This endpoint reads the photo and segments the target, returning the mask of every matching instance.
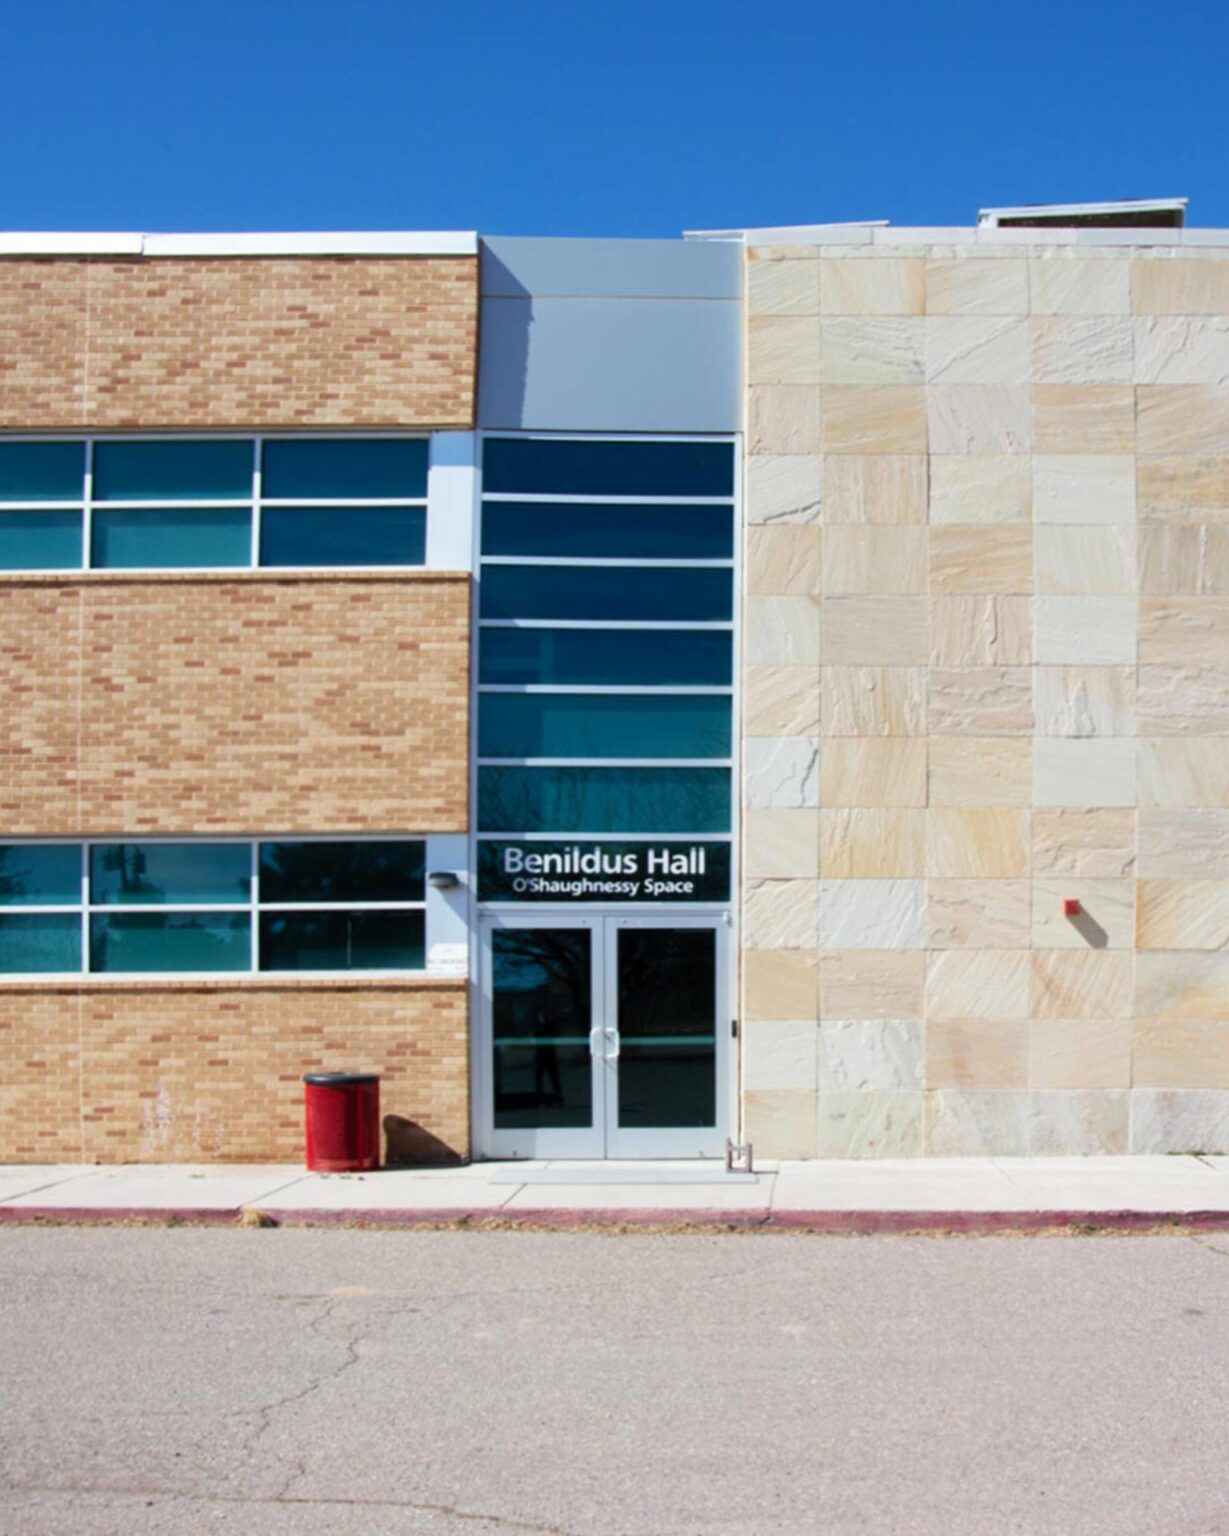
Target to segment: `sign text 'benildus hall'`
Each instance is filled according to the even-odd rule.
[[[643,902],[719,902],[729,899],[730,845],[726,842],[599,842],[483,841],[479,849],[479,899],[483,901]]]

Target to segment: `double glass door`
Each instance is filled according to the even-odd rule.
[[[549,915],[488,916],[484,923],[482,1024],[478,1046],[479,1151],[487,1157],[633,1158],[721,1156],[724,1150],[730,1024],[726,1002],[726,929],[719,919]]]

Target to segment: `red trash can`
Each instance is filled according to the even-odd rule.
[[[309,1171],[328,1172],[360,1172],[378,1169],[380,1165],[379,1077],[375,1074],[321,1073],[304,1076],[305,1095],[306,1166]]]

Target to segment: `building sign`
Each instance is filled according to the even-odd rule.
[[[730,844],[726,842],[650,842],[482,841],[478,845],[478,899],[484,901],[591,903],[628,902],[720,902],[730,899]]]

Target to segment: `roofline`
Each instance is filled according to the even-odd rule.
[[[979,210],[979,226],[992,227],[1004,218],[1076,216],[1138,212],[1181,211],[1184,216],[1190,199],[1184,197],[1169,198],[1026,205],[984,208]]]
[[[477,256],[478,235],[471,231],[348,231],[187,233],[0,231],[0,256],[89,255],[150,257],[406,256]]]
[[[713,230],[685,230],[682,238],[689,240],[725,240],[744,241],[753,234],[756,238],[778,234],[786,237],[786,242],[794,242],[805,236],[815,235],[819,244],[824,232],[886,228],[890,222],[887,218],[873,220],[839,221],[797,226],[742,227]]]

